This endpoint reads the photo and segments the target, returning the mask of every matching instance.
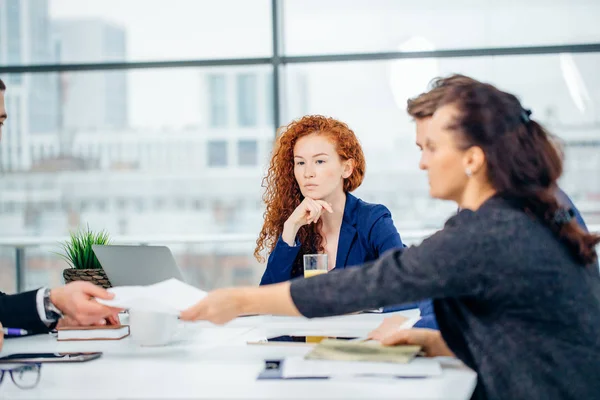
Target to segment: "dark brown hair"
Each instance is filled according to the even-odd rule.
[[[445,94],[450,88],[462,85],[477,83],[475,79],[459,74],[455,74],[444,78],[436,78],[430,82],[428,91],[408,100],[407,103],[407,113],[411,116],[416,119],[431,117],[434,113],[438,106],[438,104]]]
[[[481,82],[465,75],[458,74],[454,74],[444,78],[438,77],[433,79],[428,85],[429,90],[407,101],[407,112],[412,118],[419,119],[430,117],[433,115],[444,95],[452,88]],[[561,155],[564,160],[564,146],[560,138],[553,136],[551,138]]]
[[[0,91],[5,91],[6,89],[6,87],[3,81],[0,78]]]
[[[517,98],[513,95],[499,90],[493,86],[476,81],[449,88],[440,100],[438,107],[451,104],[457,107],[459,115],[451,126],[460,135],[459,146],[465,149],[476,145],[485,152],[488,179],[499,195],[540,220],[568,247],[574,258],[584,265],[590,265],[597,260],[596,246],[600,241],[600,236],[585,232],[571,216],[565,217],[565,210],[561,208],[556,198],[557,182],[562,173],[562,157],[554,142],[553,136],[538,123],[529,117],[530,112],[524,109]]]

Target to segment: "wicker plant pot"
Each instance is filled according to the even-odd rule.
[[[103,269],[76,269],[71,268],[63,270],[63,276],[65,283],[76,281],[87,281],[104,288],[108,288],[112,287],[112,286],[105,273]]]

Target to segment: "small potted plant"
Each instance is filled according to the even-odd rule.
[[[106,275],[92,249],[92,244],[103,245],[109,244],[110,241],[108,233],[104,231],[98,232],[92,232],[88,226],[86,230],[81,229],[80,231],[70,233],[70,239],[61,244],[64,253],[56,253],[66,260],[71,267],[63,270],[63,277],[66,283],[79,280],[88,281],[98,286],[110,289],[111,285]]]

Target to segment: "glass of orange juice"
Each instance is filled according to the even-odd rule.
[[[307,254],[303,256],[304,266],[304,277],[307,278],[322,274],[328,273],[328,261],[327,254]]]

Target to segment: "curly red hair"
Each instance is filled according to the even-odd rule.
[[[366,167],[365,158],[359,141],[353,131],[344,123],[335,119],[317,115],[310,115],[294,121],[282,130],[275,145],[267,174],[263,179],[262,186],[266,189],[263,197],[266,207],[263,226],[258,238],[254,255],[258,261],[265,262],[260,253],[266,248],[271,252],[283,230],[283,224],[302,201],[303,197],[294,174],[293,150],[298,139],[313,133],[326,136],[335,146],[341,161],[353,160],[353,170],[351,175],[343,181],[343,192],[351,192],[360,186],[363,180]],[[323,251],[323,239],[319,233],[322,222],[320,219],[317,224],[304,225],[298,232],[297,237],[301,244],[301,255],[317,251]]]

